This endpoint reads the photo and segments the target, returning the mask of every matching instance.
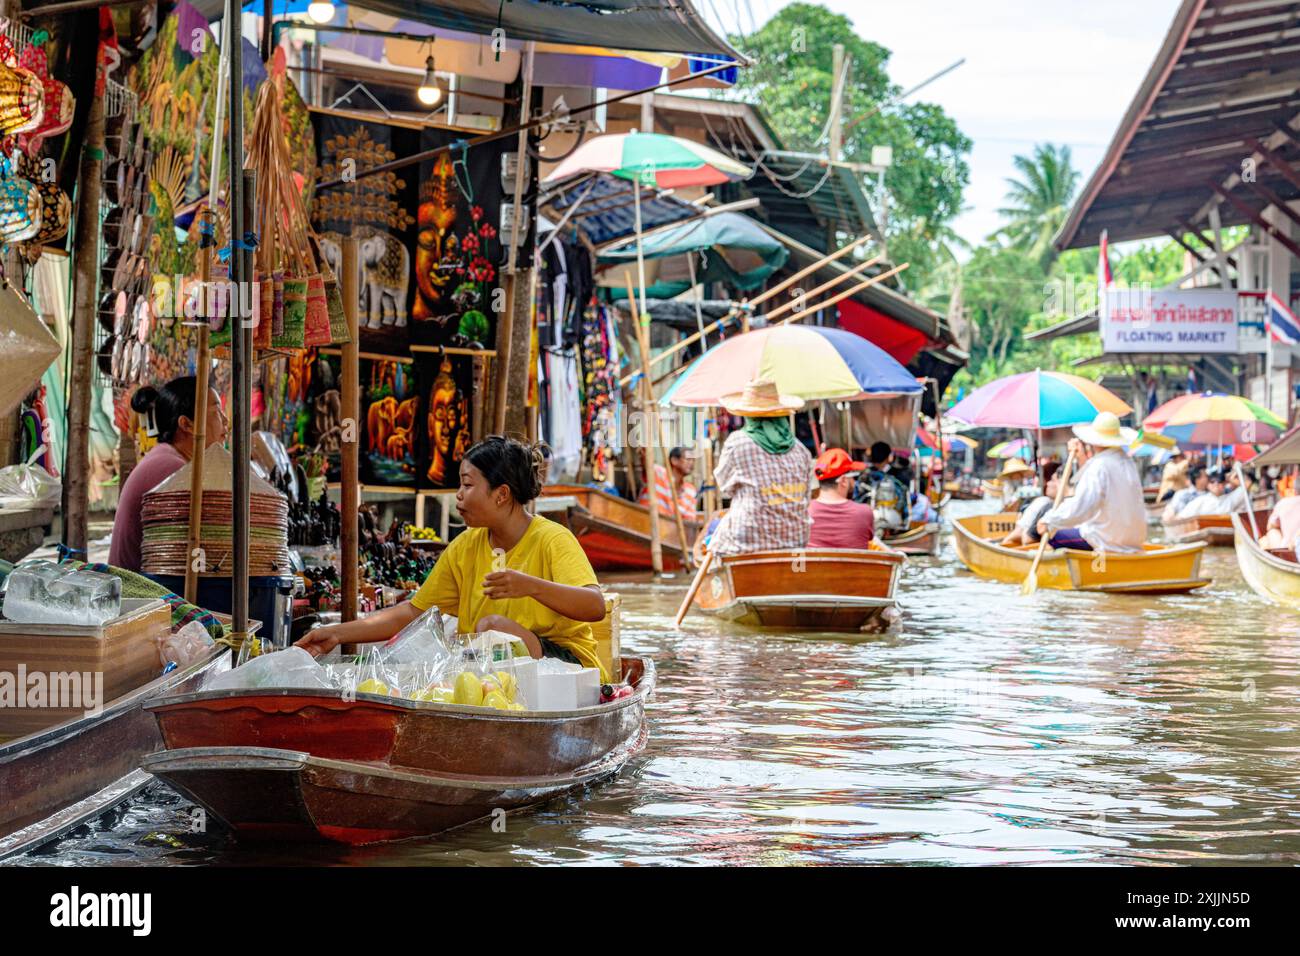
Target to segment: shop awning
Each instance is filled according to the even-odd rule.
[[[839,303],[839,327],[852,332],[873,343],[899,362],[905,364],[911,362],[921,350],[931,344],[931,339],[927,334],[894,319],[878,309],[849,298]]]
[[[1024,335],[1024,341],[1048,341],[1062,337],[1099,331],[1099,317],[1096,309],[1078,316],[1063,320],[1046,327]]]
[[[549,0],[365,0],[364,8],[414,21],[465,32],[488,35],[499,28],[507,38],[619,49],[694,54],[725,54],[741,59],[740,55],[710,28],[688,0],[586,0],[582,4]]]
[[[1263,452],[1252,461],[1256,466],[1300,464],[1300,426],[1296,426],[1281,436]]]
[[[700,218],[646,237],[642,243],[646,260],[707,252],[696,272],[696,279],[701,282],[720,281],[743,290],[753,289],[784,264],[789,254],[784,244],[768,234],[752,219],[739,213],[729,212]],[[602,263],[636,262],[637,245],[633,242],[602,251],[598,260]],[[686,280],[682,290],[690,286]]]

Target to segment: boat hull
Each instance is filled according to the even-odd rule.
[[[1228,547],[1233,546],[1234,536],[1232,516],[1228,514],[1211,514],[1191,517],[1162,522],[1166,541],[1174,543],[1205,542],[1209,546]],[[1256,521],[1262,525],[1267,522],[1270,511],[1270,507],[1258,504],[1261,499],[1257,499]]]
[[[645,703],[655,687],[654,666],[647,658],[622,658],[623,674],[636,690],[629,698],[567,712],[506,712],[361,694],[348,701],[341,692],[225,691],[184,695],[162,701],[152,708],[168,750],[146,757],[141,765],[247,839],[316,840],[363,844],[430,836],[492,814],[524,808],[614,774],[646,744]]]
[[[694,601],[702,611],[745,625],[774,629],[855,632],[877,629],[888,621],[887,611],[895,606],[894,594],[904,555],[890,550],[804,549],[715,557]]]
[[[543,488],[543,497],[574,499],[567,509],[548,516],[565,525],[574,534],[596,571],[652,570],[650,516],[648,508],[589,487],[573,485],[554,485]],[[674,518],[661,514],[659,523],[664,570],[680,570],[683,566],[683,549]],[[687,550],[693,544],[698,530],[698,523],[684,520]]]
[[[1300,607],[1300,564],[1296,564],[1294,551],[1268,551],[1260,546],[1249,524],[1249,519],[1242,515],[1232,515],[1235,554],[1244,579],[1255,592],[1269,600],[1291,607]],[[1261,530],[1265,526],[1261,523],[1257,525]]]
[[[229,668],[230,651],[218,646],[203,660],[187,668],[160,677],[108,703],[98,716],[74,719],[0,745],[0,857],[22,853],[103,812],[139,788],[116,784],[136,771],[142,758],[163,744],[155,719],[146,709],[146,703],[165,694],[198,691],[211,677]]]
[[[1110,553],[1102,555],[1089,551],[1058,549],[1047,551],[1039,564],[1036,576],[1037,587],[1047,589],[1159,594],[1191,591],[1209,584],[1210,580],[1199,576],[1200,561],[1205,543],[1161,547],[1149,546],[1144,552],[1133,554]],[[1014,584],[1022,584],[1029,572],[1038,547],[1008,548],[996,543],[1015,526],[1013,516],[998,514],[960,518],[953,522],[954,546],[959,558],[966,567],[979,576]]]

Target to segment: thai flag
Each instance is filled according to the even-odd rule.
[[[1097,278],[1098,284],[1098,316],[1104,320],[1108,318],[1107,292],[1113,284],[1113,277],[1111,271],[1108,254],[1108,232],[1103,230],[1100,236],[1099,245],[1099,254]]]
[[[1300,344],[1300,321],[1275,292],[1269,292],[1266,297],[1266,305],[1268,317],[1268,326],[1271,338],[1275,342],[1293,345]]]

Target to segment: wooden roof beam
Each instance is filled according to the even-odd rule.
[[[1202,232],[1191,223],[1182,217],[1178,217],[1177,222],[1187,233],[1193,236],[1213,255],[1215,251],[1213,242],[1205,238]],[[1225,255],[1226,262],[1234,268],[1239,268],[1235,258]]]
[[[1247,138],[1246,143],[1296,188],[1300,189],[1300,174],[1280,154],[1254,138]]]
[[[1246,185],[1259,196],[1286,216],[1293,222],[1300,225],[1300,214],[1291,208],[1287,201],[1262,183],[1255,181],[1246,181]]]
[[[1208,179],[1207,185],[1223,199],[1227,201],[1233,206],[1244,216],[1272,238],[1289,250],[1295,256],[1300,259],[1300,246],[1262,217],[1259,212],[1219,184]]]

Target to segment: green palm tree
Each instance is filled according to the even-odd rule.
[[[1032,157],[1017,154],[1013,161],[1021,178],[1008,178],[1007,206],[997,210],[1007,223],[990,238],[1004,237],[1013,247],[1023,250],[1036,259],[1045,271],[1050,267],[1056,256],[1052,241],[1068,214],[1080,177],[1079,172],[1072,167],[1070,147],[1041,144],[1035,147]]]

